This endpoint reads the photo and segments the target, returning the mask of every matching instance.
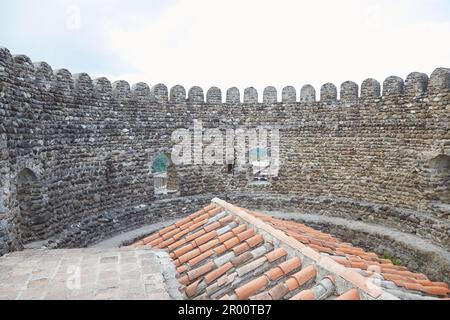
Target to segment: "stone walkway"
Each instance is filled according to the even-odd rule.
[[[146,249],[116,248],[114,249],[87,249],[65,250],[27,250],[10,254],[0,258],[0,300],[146,300],[165,300],[174,299],[178,300],[182,298],[178,290],[178,283],[175,278],[175,269],[169,256],[165,252]]]
[[[92,248],[116,248],[132,243],[137,240],[145,237],[153,233],[158,230],[162,229],[178,221],[177,219],[176,219],[145,226],[141,228],[129,231],[115,236],[109,239],[102,241],[90,246]]]

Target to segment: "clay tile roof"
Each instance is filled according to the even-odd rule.
[[[445,299],[449,297],[450,291],[447,283],[430,281],[425,274],[411,272],[407,267],[394,265],[390,260],[380,257],[376,254],[354,246],[330,235],[294,221],[286,221],[268,216],[268,215],[237,207],[220,200],[134,243],[133,247],[147,246],[168,251],[179,275],[180,290],[190,299],[269,299],[286,299],[292,296],[291,300],[306,300],[336,298],[336,300],[378,299],[384,293],[391,294],[371,280],[381,281],[394,291]],[[325,272],[330,275],[318,281],[316,276]],[[334,278],[341,279],[335,284]],[[344,293],[337,297],[337,292]],[[302,267],[302,259],[306,265]]]

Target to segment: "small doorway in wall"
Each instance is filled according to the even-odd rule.
[[[36,175],[32,170],[25,168],[17,175],[17,201],[20,213],[18,223],[20,234],[22,244],[26,244],[34,241],[45,240],[48,219],[48,215],[42,210],[43,206],[42,188]]]
[[[152,171],[154,179],[155,195],[165,195],[177,193],[179,188],[179,179],[177,171],[172,161],[171,162],[170,154],[161,153],[156,156],[152,166]]]

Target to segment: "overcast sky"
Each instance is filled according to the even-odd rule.
[[[412,70],[429,74],[437,67],[450,67],[450,1],[446,0],[276,0],[126,0],[18,0],[12,1],[0,0],[0,45],[9,48],[13,54],[27,54],[34,61],[47,61],[54,69],[66,68],[73,73],[86,72],[93,78],[106,75],[111,81],[120,79],[127,80],[131,84],[142,81],[152,85],[162,82],[170,87],[180,83],[187,89],[198,84],[206,90],[211,86],[219,86],[223,91],[232,86],[238,86],[242,93],[246,87],[255,86],[261,94],[264,86],[273,85],[280,91],[285,85],[292,85],[299,90],[303,84],[312,83],[318,90],[325,82],[333,82],[338,86],[348,79],[360,84],[365,78],[374,77],[381,82],[391,74],[405,78]]]

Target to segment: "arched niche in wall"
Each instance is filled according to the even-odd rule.
[[[443,203],[450,204],[450,156],[442,154],[434,158],[429,161],[430,175],[430,179],[432,183],[433,189],[433,198]]]
[[[20,235],[21,243],[26,244],[35,241],[44,240],[48,237],[46,231],[48,228],[49,215],[47,211],[44,207],[42,191],[43,193],[42,185],[38,177],[35,172],[28,168],[23,168],[17,176],[16,187],[16,198],[19,210],[18,224]]]
[[[180,184],[179,177],[177,170],[171,159],[171,155],[167,153],[158,153],[154,158],[152,165],[152,170],[154,182],[155,191],[155,195],[165,195],[177,193],[179,189]]]
[[[272,177],[276,177],[277,173],[276,168],[274,168],[271,162],[271,158],[269,154],[269,149],[266,147],[257,146],[249,150],[249,162],[251,170],[251,180],[255,181],[264,182],[270,181]]]

